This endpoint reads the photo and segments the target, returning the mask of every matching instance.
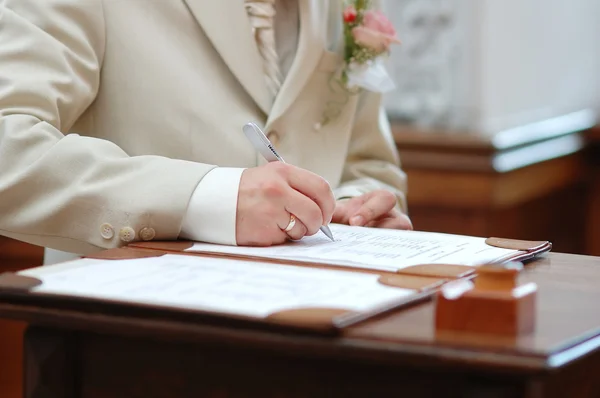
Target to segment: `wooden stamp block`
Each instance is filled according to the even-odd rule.
[[[519,263],[499,264],[492,264],[479,267],[474,282],[467,280],[459,280],[449,283],[440,290],[436,298],[435,326],[437,331],[458,331],[516,336],[533,332],[535,325],[535,309],[537,285],[533,283],[518,285],[517,280],[518,275],[523,266]]]

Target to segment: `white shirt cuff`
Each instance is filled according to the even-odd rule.
[[[200,182],[192,195],[182,226],[180,237],[184,239],[202,242],[229,245],[236,245],[236,226],[237,204],[239,185],[244,168],[237,168],[217,167],[208,172]]]

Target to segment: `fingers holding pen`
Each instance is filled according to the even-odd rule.
[[[335,200],[332,192],[326,181],[317,175],[291,165],[280,162],[272,162],[265,165],[245,170],[240,181],[236,219],[236,240],[238,245],[258,245],[263,246],[281,243],[288,238],[299,239],[306,235],[316,234],[322,225],[330,222],[335,208]],[[292,227],[288,229],[293,215],[295,219]]]

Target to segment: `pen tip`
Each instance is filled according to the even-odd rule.
[[[335,241],[334,237],[329,228],[329,227],[324,225],[324,226],[321,227],[321,231],[332,241]]]

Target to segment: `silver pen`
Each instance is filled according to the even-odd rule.
[[[269,140],[257,124],[250,122],[243,126],[243,132],[258,152],[269,162],[276,161],[285,162],[281,156],[277,152]],[[324,225],[319,228],[328,238],[334,241],[333,235],[330,229],[327,225]]]

